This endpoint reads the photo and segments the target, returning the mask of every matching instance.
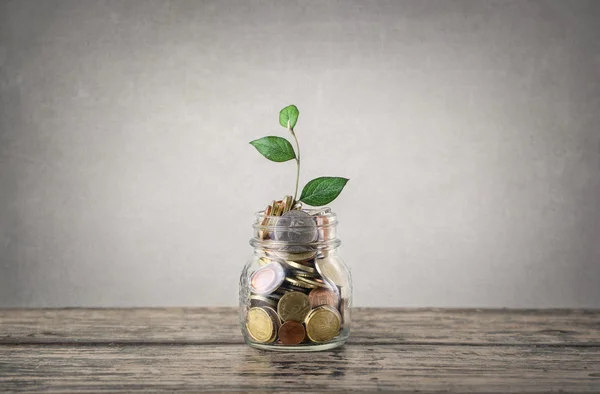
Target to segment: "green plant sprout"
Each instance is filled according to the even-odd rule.
[[[296,147],[296,151],[287,139],[276,136],[267,136],[250,142],[263,156],[272,161],[277,162],[284,162],[295,159],[297,166],[295,190],[293,200],[295,204],[297,200],[300,172],[300,146],[294,129],[296,125],[299,115],[299,109],[294,105],[289,105],[281,110],[279,114],[279,121],[280,125],[288,130],[294,139]],[[304,187],[301,193],[299,200],[308,205],[315,207],[322,206],[328,204],[337,198],[345,186],[349,179],[340,177],[319,177],[308,182]]]

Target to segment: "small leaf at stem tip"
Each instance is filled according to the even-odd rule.
[[[281,110],[279,116],[279,121],[282,126],[289,129],[293,129],[297,122],[299,116],[299,112],[298,108],[294,105],[289,105]]]
[[[348,181],[350,179],[338,177],[320,177],[312,180],[306,184],[302,191],[300,199],[303,202],[311,206],[322,206],[328,204],[337,198]]]
[[[272,161],[277,162],[285,162],[296,158],[294,150],[292,146],[288,140],[284,138],[275,136],[268,136],[250,142],[263,156]]]

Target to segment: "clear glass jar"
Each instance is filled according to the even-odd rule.
[[[243,269],[240,279],[240,301],[239,316],[242,333],[247,344],[256,348],[281,351],[313,351],[330,349],[343,345],[348,338],[350,329],[350,310],[352,299],[352,284],[349,270],[337,253],[340,241],[337,237],[337,217],[329,208],[293,210],[278,216],[269,216],[263,211],[257,213],[254,225],[254,236],[250,242],[255,252]]]

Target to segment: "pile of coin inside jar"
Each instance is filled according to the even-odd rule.
[[[246,314],[245,327],[251,339],[258,343],[286,345],[293,345],[328,342],[338,336],[343,328],[347,301],[342,296],[345,292],[340,278],[344,275],[328,253],[326,248],[315,246],[329,239],[327,222],[330,212],[329,208],[317,210],[302,210],[298,204],[292,206],[292,198],[288,196],[282,200],[273,202],[263,213],[264,218],[258,232],[258,237],[264,241],[264,249],[258,248],[257,257],[260,267],[249,275],[249,307]]]

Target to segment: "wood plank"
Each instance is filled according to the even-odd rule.
[[[365,343],[484,344],[511,345],[544,344],[592,346],[600,346],[600,310],[499,310],[395,309],[356,308],[353,312],[352,330],[350,342],[357,344]],[[172,343],[242,343],[236,308],[156,308],[132,309],[0,309],[0,343],[69,343],[74,342],[115,343],[128,342],[151,343],[167,342]]]
[[[332,351],[315,353],[287,353],[261,352],[242,345],[118,345],[114,346],[48,345],[0,345],[0,388],[10,391],[92,391],[186,390],[197,391],[241,390],[310,391],[392,390],[415,391],[539,392],[550,391],[589,392],[600,391],[600,347],[557,347],[409,345],[348,345]]]

